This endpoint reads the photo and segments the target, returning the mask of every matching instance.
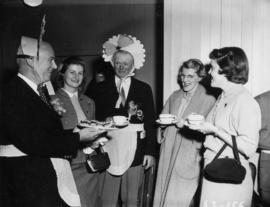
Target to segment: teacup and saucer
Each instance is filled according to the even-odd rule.
[[[156,122],[161,125],[169,125],[177,123],[176,116],[171,114],[161,114],[160,113],[159,118]]]
[[[118,116],[113,116],[112,118],[113,122],[116,127],[123,127],[128,125],[128,118],[124,116],[116,115]]]

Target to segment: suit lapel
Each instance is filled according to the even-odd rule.
[[[127,107],[129,102],[130,102],[130,99],[135,97],[136,96],[136,92],[138,92],[136,89],[136,84],[135,79],[131,78],[131,82],[130,86],[129,91],[126,98],[125,107]]]
[[[54,110],[53,108],[48,106],[39,96],[25,81],[18,77],[17,76],[18,83],[19,81],[18,85],[21,85],[21,88],[23,95],[27,97],[26,99],[27,99],[34,102],[35,105],[40,107],[42,111],[44,108],[51,113],[52,112],[53,114],[58,116],[58,115]]]

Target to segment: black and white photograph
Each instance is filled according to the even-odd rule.
[[[0,0],[0,207],[270,207],[270,72],[269,66],[270,34],[270,0]]]

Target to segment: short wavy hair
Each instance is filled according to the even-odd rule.
[[[197,73],[199,77],[204,78],[207,74],[203,63],[198,59],[193,58],[183,62],[179,69],[179,73],[181,73],[183,69],[183,68],[192,69],[196,70],[196,74]]]
[[[182,70],[185,68],[190,69],[194,69],[199,77],[203,78],[202,79],[206,77],[207,76],[207,72],[206,71],[203,63],[198,59],[193,58],[183,62],[179,69],[177,78],[177,82],[180,86],[181,87],[182,87],[182,83],[181,76]]]
[[[85,64],[83,60],[80,57],[76,56],[71,56],[67,58],[62,62],[62,66],[59,71],[57,77],[56,82],[57,80],[57,85],[60,89],[61,88],[64,86],[64,75],[66,71],[70,65],[78,65],[82,66],[83,70],[83,76],[84,74],[83,80],[79,88],[79,91],[82,91],[84,89],[86,80],[85,73]]]
[[[216,49],[212,50],[210,54],[209,53],[209,58],[216,61],[220,68],[219,74],[224,74],[227,79],[231,82],[233,82],[239,84],[244,84],[248,81],[249,69],[248,60],[244,50],[238,47],[222,47],[224,48]]]

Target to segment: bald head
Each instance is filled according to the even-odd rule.
[[[43,82],[49,81],[51,76],[51,72],[56,68],[56,65],[54,59],[55,58],[54,51],[52,47],[49,43],[43,41],[40,43],[39,52],[38,51],[38,43],[37,39],[32,38],[28,37],[22,37],[20,46],[19,47],[17,53],[17,62],[19,65],[19,72],[30,79],[37,84],[39,84]],[[39,55],[39,58],[37,58],[37,55]]]

